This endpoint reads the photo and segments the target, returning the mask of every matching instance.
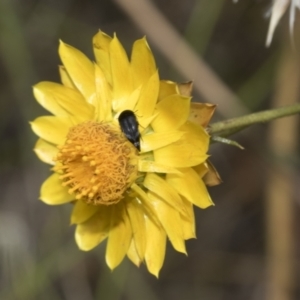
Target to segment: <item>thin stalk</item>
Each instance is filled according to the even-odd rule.
[[[263,123],[268,122],[275,119],[284,117],[300,113],[300,103],[297,104],[281,107],[247,115],[240,117],[229,119],[224,121],[218,122],[211,124],[209,130],[209,134],[212,135],[224,136],[228,136],[245,128],[251,125],[259,123]]]

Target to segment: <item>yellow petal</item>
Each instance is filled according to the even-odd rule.
[[[166,232],[174,248],[179,252],[186,253],[185,245],[182,228],[181,219],[179,212],[171,206],[164,202],[161,197],[149,191],[148,196],[151,202],[157,213],[158,217]]]
[[[93,107],[87,103],[83,97],[78,91],[53,82],[41,82],[34,86],[34,94],[38,102],[45,108],[52,113],[57,116],[66,116],[71,115],[79,117],[83,121],[91,119],[93,115]]]
[[[95,118],[99,121],[106,120],[111,120],[112,116],[111,108],[112,96],[110,88],[105,76],[103,72],[99,66],[95,64],[95,78],[96,86],[97,102],[95,103],[96,109],[97,118]]]
[[[139,256],[137,252],[135,244],[133,239],[132,239],[128,250],[127,253],[128,258],[138,267],[139,267],[142,261]]]
[[[109,53],[110,45],[112,38],[100,30],[93,38],[93,45],[94,53],[96,60],[97,63],[105,75],[106,78],[109,84],[112,85],[112,77],[111,72],[110,57]]]
[[[199,103],[193,102],[192,101],[190,110],[189,121],[190,121],[204,127],[207,127],[215,111],[216,107],[216,105],[209,104],[205,103]]]
[[[124,105],[124,103],[133,91],[131,75],[130,70],[130,66],[127,55],[123,47],[115,35],[110,44],[110,56],[112,77],[113,87],[113,108],[116,112],[120,106]]]
[[[155,113],[149,117],[145,118],[143,118],[143,124],[141,127],[141,123],[139,127],[139,131],[142,135],[144,134],[143,131],[145,131],[147,133],[150,127],[148,128],[147,128],[150,124],[156,117],[159,114]],[[138,119],[138,123],[139,121],[139,115],[137,115]]]
[[[85,201],[79,200],[75,203],[71,216],[71,224],[77,224],[82,223],[86,221],[94,215],[99,209],[99,206],[89,205],[84,202]]]
[[[145,178],[143,184],[149,191],[151,191],[156,194],[159,194],[162,199],[171,206],[175,209],[179,211],[184,215],[186,214],[185,208],[182,202],[182,200],[175,189],[167,183],[164,179],[153,173],[148,173]]]
[[[38,140],[35,145],[34,150],[40,160],[48,164],[53,165],[55,164],[53,160],[53,159],[57,154],[58,150],[57,147],[52,144],[49,143],[42,139],[38,139]]]
[[[85,222],[77,225],[75,235],[75,239],[78,246],[81,250],[85,251],[89,251],[95,247],[107,238],[110,227],[111,213],[111,207],[101,206],[101,209],[89,219]]]
[[[159,94],[158,97],[158,101],[160,101],[165,98],[171,95],[178,94],[178,92],[179,94],[177,85],[175,82],[162,80],[160,82]]]
[[[206,131],[201,127],[188,121],[178,129],[181,131],[184,131],[185,133],[182,138],[178,141],[165,147],[153,151],[154,157],[156,162],[165,164],[167,166],[171,166],[177,168],[182,168],[194,166],[198,165],[204,162],[207,158],[206,152],[208,151],[209,141],[209,137]]]
[[[141,206],[136,199],[131,199],[128,201],[126,201],[126,207],[130,222],[132,230],[135,247],[140,259],[142,260],[144,259],[146,244],[145,223],[143,210]]]
[[[139,121],[142,127],[145,127],[149,125],[146,122],[149,117],[153,115],[154,110],[157,100],[159,88],[159,82],[158,71],[156,71],[142,87],[139,100],[135,108],[136,113],[140,116]]]
[[[208,156],[184,139],[183,141],[179,141],[168,146],[163,148],[158,149],[154,151],[154,158],[157,163],[176,168],[182,168],[194,166],[202,163],[206,160]]]
[[[142,203],[142,207],[146,215],[159,225],[160,223],[156,215],[156,213],[154,209],[149,203],[149,201],[147,193],[140,187],[135,183],[134,182],[131,186],[132,191],[134,191],[137,195],[137,199]]]
[[[184,131],[185,133],[184,138],[186,141],[186,143],[194,146],[194,148],[203,153],[203,154],[208,152],[209,144],[209,136],[205,129],[201,126],[199,126],[189,121],[188,120],[185,124],[180,127],[180,131]]]
[[[191,168],[187,168],[185,169],[181,169],[182,174],[167,174],[166,179],[167,183],[171,185],[179,194],[184,196],[188,201],[201,208],[206,208],[214,204],[213,203],[210,197],[205,185],[202,180],[195,171]]]
[[[61,81],[64,86],[74,89],[77,89],[69,75],[66,69],[63,65],[59,65],[59,72]]]
[[[36,119],[32,122],[31,123],[32,129],[36,135],[37,135],[47,141],[54,144],[62,144],[65,142],[66,136],[69,130],[69,129],[72,125],[69,117],[64,117],[44,116]]]
[[[33,93],[35,98],[41,106],[42,106],[47,110],[53,114],[57,116],[67,116],[69,115],[67,111],[62,107],[59,104],[56,100],[47,90],[47,86],[48,82],[41,82],[34,86],[33,87]],[[42,88],[46,86],[46,89]]]
[[[132,232],[129,220],[127,215],[126,210],[121,201],[117,205],[113,205],[112,209],[112,213],[110,229],[109,234],[106,251],[106,262],[110,269],[112,270],[119,265],[125,256],[129,248],[132,236]]]
[[[47,204],[52,205],[57,205],[66,203],[70,202],[74,200],[74,195],[69,194],[68,192],[68,188],[62,186],[62,182],[59,177],[59,176],[56,172],[49,177],[45,180],[41,187],[40,195],[40,199]]]
[[[203,177],[208,171],[209,170],[207,162],[209,161],[207,159],[207,161],[199,165],[193,167],[193,168],[196,172],[200,178],[204,178]]]
[[[182,228],[183,232],[183,236],[184,240],[190,239],[192,238],[196,238],[195,227],[195,220],[194,211],[192,203],[184,199],[182,199],[185,206],[185,208],[187,212],[187,216],[180,215],[181,219]]]
[[[164,229],[156,224],[151,219],[147,218],[145,220],[146,224],[147,246],[146,245],[145,259],[149,272],[157,277],[161,268],[163,264],[165,255],[166,247],[166,233]]]
[[[142,172],[146,172],[165,173],[179,173],[181,172],[177,169],[160,164],[154,161],[145,160],[139,159],[138,162],[138,171]]]
[[[156,67],[154,58],[145,37],[134,42],[132,51],[131,60],[131,65],[133,77],[133,84],[134,88],[136,88],[148,81],[155,71],[156,73]]]
[[[141,88],[142,87],[140,87],[136,89],[131,93],[126,101],[127,102],[123,102],[117,107],[116,112],[121,112],[125,110],[131,110],[137,112],[135,108],[136,104],[137,103],[140,96]],[[139,118],[139,116],[137,113],[137,118]]]
[[[177,130],[175,131],[171,131],[155,133],[147,134],[148,135],[143,135],[141,141],[141,148],[142,152],[146,152],[155,150],[157,149],[168,145],[179,140],[183,135],[183,134],[184,133]]]
[[[156,133],[158,132],[174,130],[176,129],[185,123],[188,117],[190,108],[190,97],[185,97],[178,95],[171,95],[159,102],[156,107],[156,111],[158,114],[156,118],[152,121],[151,125]]]
[[[67,71],[73,82],[77,88],[82,94],[89,103],[94,103],[96,94],[95,93],[94,68],[92,62],[80,51],[66,44],[61,41],[59,47],[59,54],[62,61]]]

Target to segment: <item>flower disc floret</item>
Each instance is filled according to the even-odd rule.
[[[125,138],[118,128],[109,123],[103,122],[100,123],[89,121],[70,128],[65,144],[59,147],[59,151],[56,158],[57,163],[55,170],[61,173],[62,184],[69,187],[69,193],[74,194],[77,200],[81,199],[89,204],[98,205],[103,204],[108,205],[116,203],[120,201],[128,187],[136,177],[137,173],[135,159],[135,149]]]

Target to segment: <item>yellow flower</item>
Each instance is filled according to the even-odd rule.
[[[74,206],[71,217],[71,223],[76,225],[75,239],[80,249],[89,251],[107,238],[106,261],[111,270],[119,265],[126,255],[137,267],[144,261],[150,273],[158,276],[164,260],[167,237],[178,252],[186,253],[185,240],[195,237],[195,226],[193,204],[203,209],[213,204],[202,178],[213,184],[217,182],[215,170],[207,161],[208,155],[209,137],[205,129],[214,110],[214,105],[193,104],[191,109],[190,97],[191,83],[178,85],[169,81],[160,81],[153,56],[145,38],[134,42],[130,62],[116,35],[112,38],[100,31],[93,39],[93,44],[96,63],[92,62],[80,51],[62,42],[59,47],[59,54],[63,64],[59,69],[62,83],[42,82],[34,86],[34,95],[38,102],[54,116],[41,116],[31,123],[33,131],[40,137],[35,146],[35,152],[42,161],[53,166],[54,173],[41,186],[41,200],[50,205],[56,205],[72,202]],[[133,127],[133,133],[140,134],[140,151],[128,140],[120,127],[118,118],[125,109],[134,112],[139,125],[138,130]],[[129,125],[134,125],[129,118]]]

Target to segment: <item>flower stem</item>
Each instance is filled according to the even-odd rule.
[[[224,136],[228,136],[245,128],[249,126],[257,123],[261,123],[268,122],[275,119],[283,117],[300,113],[300,104],[298,103],[296,104],[282,107],[275,109],[268,110],[239,117],[211,124],[209,130],[209,134],[212,135]]]

